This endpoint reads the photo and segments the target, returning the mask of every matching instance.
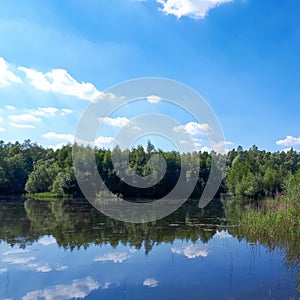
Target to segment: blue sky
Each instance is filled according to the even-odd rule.
[[[253,145],[272,151],[282,150],[292,147],[300,150],[300,78],[299,74],[300,66],[300,4],[299,0],[281,1],[253,0],[156,0],[138,1],[134,0],[88,1],[0,1],[0,139],[7,141],[30,139],[43,145],[56,147],[71,140],[81,115],[94,97],[111,86],[123,81],[141,77],[163,77],[179,81],[193,88],[205,98],[216,114],[222,126],[228,149],[242,145],[245,149]],[[143,105],[118,112],[107,121],[107,130],[98,140],[100,146],[109,147],[114,137],[114,132],[134,116],[151,110],[164,114],[170,114],[170,109],[166,108],[162,102],[152,103],[145,101]],[[199,129],[202,125],[181,117],[178,111],[174,110],[171,116],[182,121],[183,126],[196,142],[199,149],[207,147]]]

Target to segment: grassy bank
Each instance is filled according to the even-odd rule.
[[[45,200],[50,201],[48,200],[54,201],[58,201],[56,200],[71,198],[67,195],[59,195],[55,193],[49,192],[42,192],[40,193],[28,193],[27,192],[26,197],[28,197],[39,200]]]
[[[254,209],[247,206],[240,215],[239,224],[240,230],[249,237],[254,243],[257,238],[261,239],[265,237],[269,240],[273,240],[280,243],[285,243],[286,240],[292,241],[290,240],[300,241],[300,209],[294,204],[290,203],[285,199],[281,199],[279,200],[267,201],[260,207]]]
[[[249,242],[255,244],[262,244],[268,247],[272,252],[275,248],[283,250],[285,254],[285,263],[291,270],[295,269],[298,270],[296,290],[300,290],[300,249],[299,245],[300,237],[300,206],[298,201],[293,201],[296,200],[286,196],[282,198],[276,199],[264,200],[261,204],[254,208],[253,206],[243,206],[233,201],[227,203],[226,216],[231,222],[238,225],[237,227],[229,229],[229,232],[240,240],[245,239]]]

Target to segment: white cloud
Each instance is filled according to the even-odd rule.
[[[116,253],[107,253],[101,256],[94,258],[94,261],[99,262],[111,262],[109,261],[116,263],[121,263],[129,258],[128,254],[124,252],[118,252]]]
[[[1,127],[0,128],[0,132],[4,132],[5,130],[5,128]]]
[[[60,113],[62,116],[73,113],[73,110],[65,108],[61,109],[53,107],[37,107],[39,108],[30,110],[30,113],[35,116],[46,116],[46,117],[50,116],[54,116],[58,113]]]
[[[115,139],[113,137],[109,137],[101,136],[96,138],[94,144],[95,146],[100,148],[105,147],[112,147],[114,142],[115,142]]]
[[[36,272],[40,272],[44,273],[52,271],[52,268],[47,264],[42,266],[37,266],[35,269]]]
[[[45,273],[47,272],[51,272],[52,270],[48,263],[44,264],[41,264],[35,261],[36,259],[37,258],[27,253],[31,252],[30,251],[26,249],[13,249],[15,250],[10,250],[3,253],[4,259],[3,257],[2,262],[10,264],[14,264],[21,265],[23,268],[28,269],[32,271]],[[44,240],[44,244],[48,244],[46,240]]]
[[[190,144],[189,141],[185,140],[179,140],[179,144],[183,145]]]
[[[60,110],[54,107],[40,107],[32,111],[32,115],[44,116],[51,115],[56,115],[54,114]]]
[[[200,148],[202,144],[202,141],[204,140],[197,138],[193,138],[193,142],[195,147],[198,148]]]
[[[56,239],[52,236],[41,236],[43,237],[39,238],[38,243],[43,244],[41,245],[47,246],[53,244],[57,243],[56,242]]]
[[[209,147],[205,146],[201,148],[200,151],[203,152],[208,152],[209,153],[213,150]]]
[[[214,236],[215,237],[217,237],[221,239],[232,238],[234,237],[231,235],[226,231],[222,230],[223,231],[217,231]]]
[[[28,124],[18,124],[14,122],[10,122],[9,125],[10,125],[17,128],[24,128],[24,129],[26,128],[31,129],[36,128],[36,126]]]
[[[24,265],[29,263],[30,261],[35,260],[35,257],[32,256],[28,257],[13,256],[9,256],[7,257],[3,259],[2,258],[2,262],[8,263],[11,264],[20,264]]]
[[[62,147],[66,145],[66,144],[67,143],[63,142],[61,143],[60,143],[56,145],[48,145],[47,148],[52,148],[53,150],[57,150],[62,148]]]
[[[22,83],[22,81],[20,77],[16,76],[13,72],[9,70],[9,64],[5,61],[3,57],[0,57],[0,87],[2,86],[9,85],[12,83]]]
[[[104,96],[104,93],[97,90],[95,86],[91,83],[82,82],[82,83],[77,82],[66,70],[62,69],[55,69],[50,72],[44,73],[29,68],[23,67],[19,67],[19,70],[23,71],[34,87],[40,90],[50,92],[58,93],[71,96],[75,96],[80,99],[93,101],[98,97]]]
[[[174,132],[179,132],[186,131],[188,134],[193,135],[205,135],[211,133],[212,131],[211,127],[206,123],[202,123],[202,124],[195,122],[190,122],[184,125],[175,126],[173,129]]]
[[[25,296],[22,297],[23,300],[37,300],[39,299],[54,300],[76,299],[82,299],[89,295],[93,291],[99,289],[100,284],[91,277],[87,277],[83,279],[77,279],[73,280],[71,284],[67,285],[57,285],[50,288],[28,292]]]
[[[44,138],[55,141],[59,141],[62,142],[55,146],[50,145],[47,147],[52,148],[55,150],[58,149],[62,147],[67,143],[74,143],[75,139],[74,135],[70,134],[64,134],[52,132],[49,132],[42,135]],[[89,142],[78,139],[76,139],[76,142],[80,144],[89,145],[93,147],[97,147],[102,148],[102,147],[107,148],[107,147],[111,148],[113,145],[115,141],[116,140],[112,137],[110,137],[100,136],[96,138],[94,142]]]
[[[130,120],[128,118],[124,117],[119,117],[113,118],[108,117],[104,118],[98,118],[99,122],[102,122],[111,126],[120,127],[122,127],[126,126],[130,124]]]
[[[205,18],[210,10],[220,5],[226,3],[234,1],[232,0],[156,0],[156,2],[162,5],[161,11],[167,15],[175,15],[178,19],[184,16],[189,17],[193,19],[201,19]]]
[[[42,137],[43,137],[50,140],[59,141],[67,142],[72,143],[74,142],[74,136],[71,134],[62,134],[53,132],[49,132],[42,135]]]
[[[9,119],[16,122],[41,122],[41,119],[31,114],[22,114],[18,115],[11,115],[10,114]]]
[[[7,268],[0,268],[0,275],[5,273],[9,271],[8,270]]]
[[[147,100],[148,102],[153,104],[156,103],[160,102],[162,99],[161,97],[155,95],[151,95],[147,97]]]
[[[285,148],[280,151],[282,151],[286,153],[292,150],[292,148],[294,152],[295,151],[299,153],[300,153],[300,150],[298,149],[293,148],[295,147],[287,147],[289,148]]]
[[[68,269],[68,266],[57,266],[56,269],[56,271],[64,271]]]
[[[300,145],[300,137],[287,136],[285,139],[276,141],[276,144],[282,146],[296,146]]]
[[[144,280],[143,285],[149,287],[154,288],[152,287],[157,287],[158,285],[158,281],[156,279],[152,278],[148,278]]]
[[[62,110],[61,108],[61,114],[64,115],[73,113],[73,110],[67,108],[63,108]]]
[[[4,120],[0,115],[0,123],[3,123],[4,121]]]
[[[10,105],[6,105],[6,109],[11,110],[15,110],[16,108],[14,106]]]
[[[29,252],[29,250],[25,249],[13,249],[15,250],[10,250],[3,253],[2,255],[5,256],[15,254],[24,254]]]
[[[233,143],[229,141],[225,141],[223,142],[217,143],[210,147],[205,146],[200,149],[201,152],[206,152],[211,153],[209,152],[214,151],[218,153],[224,154],[228,153],[228,149],[225,147],[228,145],[232,145]]]
[[[180,248],[172,248],[171,251],[176,254],[180,254],[185,256],[190,259],[193,259],[199,257],[206,257],[208,256],[208,252],[207,247],[203,246],[191,245]]]

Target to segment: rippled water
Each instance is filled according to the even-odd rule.
[[[297,268],[288,268],[284,251],[277,248],[271,250],[257,243],[251,244],[244,238],[236,238],[233,224],[228,224],[220,202],[214,202],[205,209],[200,209],[194,204],[187,204],[179,210],[166,218],[153,223],[139,224],[122,223],[111,219],[100,213],[84,201],[58,201],[50,202],[25,199],[21,201],[0,200],[0,299],[7,299],[185,299],[299,299],[300,294],[297,290]]]

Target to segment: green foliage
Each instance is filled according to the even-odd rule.
[[[113,151],[115,167],[112,161],[112,151],[105,149],[97,149],[75,145],[77,161],[72,161],[72,146],[68,145],[57,150],[45,149],[27,139],[21,144],[17,142],[13,144],[0,142],[0,194],[15,194],[27,192],[33,193],[50,192],[59,195],[82,195],[76,179],[80,177],[80,183],[95,181],[96,172],[100,174],[106,185],[113,193],[122,195],[126,197],[140,197],[157,198],[167,195],[177,183],[181,172],[185,175],[185,181],[181,188],[186,190],[194,178],[198,178],[192,197],[200,197],[210,174],[212,155],[214,155],[217,167],[221,168],[220,160],[225,159],[224,155],[213,153],[202,152],[186,153],[181,155],[175,151],[165,152],[158,150],[148,141],[146,149],[140,145],[130,150],[123,150],[117,147]],[[240,145],[236,150],[234,149],[226,155],[227,161],[226,168],[222,171],[224,175],[224,180],[218,192],[228,191],[241,199],[247,198],[247,202],[254,202],[265,197],[274,197],[283,193],[284,185],[284,179],[297,174],[300,168],[300,156],[296,151],[280,152],[273,153],[259,150],[256,145],[245,151]],[[126,184],[125,179],[132,180],[134,174],[148,177],[159,181],[153,187],[145,189],[136,188]],[[166,173],[159,160],[159,156],[164,157],[166,164]],[[104,187],[95,185],[95,194],[101,192]],[[199,164],[200,170],[193,169],[193,161]],[[76,177],[74,173],[73,162],[75,166]],[[116,174],[115,166],[120,171]],[[96,168],[92,166],[96,160]],[[125,161],[129,156],[129,162]]]
[[[259,202],[256,206],[252,205],[241,205],[244,201],[240,198],[232,197],[226,201],[226,218],[230,220],[234,224],[238,224],[238,226],[229,232],[242,238],[246,238],[249,242],[254,243],[258,242],[266,245],[271,249],[278,247],[285,249],[288,265],[294,266],[295,262],[299,265],[300,259],[299,251],[300,229],[300,171],[298,170],[295,174],[290,173],[283,181],[282,186],[282,196],[275,199],[265,199]],[[273,183],[274,177],[269,175],[265,175]],[[292,171],[289,167],[289,172],[295,172],[296,168]]]
[[[284,152],[280,152],[272,153],[259,150],[254,146],[248,150],[244,151],[240,147],[239,151],[232,150],[227,154],[228,162],[226,176],[226,185],[228,188],[229,192],[236,196],[250,198],[255,200],[270,196],[274,198],[276,194],[282,193],[284,180],[289,174],[293,174],[298,171],[300,164],[300,155],[295,151],[291,150],[286,153]]]
[[[19,142],[13,143],[15,144],[9,143],[6,144],[2,141],[0,141],[0,194],[16,194],[23,193],[24,191],[25,184],[28,178],[28,175],[33,171],[33,167],[36,162],[41,159],[47,159],[53,157],[53,150],[47,150],[29,140],[25,140],[21,145]]]
[[[51,188],[55,177],[59,171],[60,170],[57,164],[54,159],[50,159],[46,160],[40,160],[34,164],[34,169],[30,174],[28,178],[27,182],[25,186],[26,191],[30,193],[35,193],[48,192]]]

